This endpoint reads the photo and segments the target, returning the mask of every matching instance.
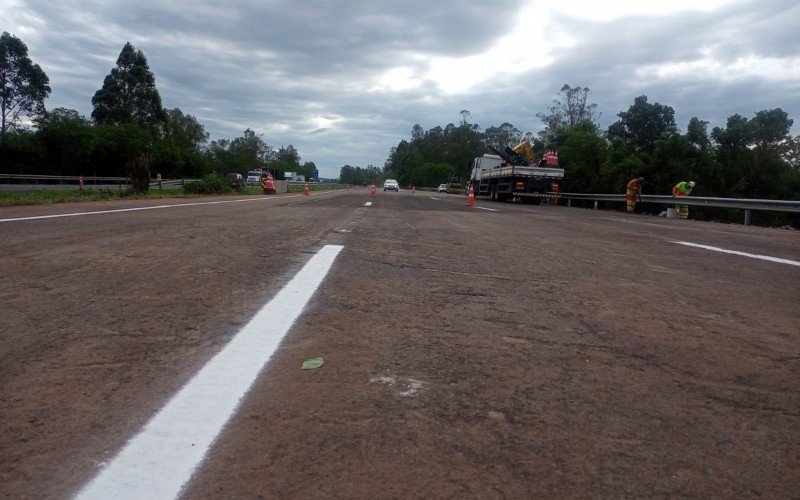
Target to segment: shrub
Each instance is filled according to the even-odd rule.
[[[230,194],[239,191],[224,178],[215,172],[205,176],[201,180],[188,183],[184,185],[183,189],[186,194],[213,195]]]

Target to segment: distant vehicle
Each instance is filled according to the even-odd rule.
[[[397,181],[393,179],[387,179],[384,183],[383,187],[383,191],[392,190],[400,192],[399,191],[399,185]]]
[[[226,180],[234,182],[238,181],[242,181],[244,180],[243,176],[239,173],[229,173],[227,174],[226,175]]]
[[[459,176],[454,174],[449,177],[448,182],[446,185],[446,192],[452,194],[457,194],[461,193],[462,189],[462,184],[461,184]]]
[[[249,171],[247,174],[247,183],[250,184],[255,185],[259,184],[261,178],[262,172],[259,170],[252,170],[254,171]]]
[[[440,184],[438,187],[437,192],[441,193],[447,191],[447,184]]]

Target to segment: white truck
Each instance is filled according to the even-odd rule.
[[[476,195],[485,195],[490,197],[492,201],[518,200],[538,204],[544,199],[552,199],[557,197],[560,183],[564,176],[564,169],[559,167],[557,153],[553,151],[547,151],[542,158],[536,158],[526,141],[514,148],[506,148],[504,152],[490,147],[495,154],[485,154],[472,160],[470,183]]]

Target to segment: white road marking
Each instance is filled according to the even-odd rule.
[[[500,210],[484,207],[474,206],[474,208],[490,211],[498,211]]]
[[[764,255],[754,254],[731,250],[710,246],[680,241],[673,241],[673,243],[710,250],[715,251],[737,255],[753,258],[765,260],[778,263],[800,266],[800,262],[791,260],[768,256]]]
[[[367,207],[372,206],[372,202],[367,202],[363,205]]]
[[[253,198],[204,202],[195,202],[179,204],[150,206],[146,207],[138,207],[122,209],[107,210],[84,212],[68,213],[16,218],[0,219],[0,222],[7,222],[33,220],[68,217],[126,212],[150,210],[181,207],[207,205],[233,203],[238,203],[279,199],[275,197]],[[282,196],[280,199],[296,197],[301,195],[292,195],[290,196]]]
[[[430,199],[434,200],[438,200],[440,199],[432,196],[431,195]]]
[[[76,498],[82,499],[159,499],[176,498],[208,450],[286,334],[330,269],[336,257],[343,247],[339,245],[325,245],[280,292],[255,315],[252,320],[169,401],[98,475],[84,487]]]

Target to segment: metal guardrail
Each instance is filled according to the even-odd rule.
[[[77,184],[82,176],[64,176],[42,175],[18,174],[0,174],[0,179],[8,181],[24,182],[25,181],[33,181],[38,184],[38,181],[44,181],[43,184]],[[84,182],[93,184],[100,183],[120,183],[127,184],[128,179],[124,177],[95,177],[83,176]]]
[[[45,189],[51,186],[63,186],[64,189],[77,189],[79,186],[79,181],[82,177],[85,186],[89,187],[93,186],[105,188],[128,186],[131,181],[125,177],[81,176],[64,176],[42,175],[18,174],[0,174],[0,185],[7,184],[40,186]],[[151,180],[150,187],[155,189],[160,188],[172,188],[181,187],[193,180],[187,179],[162,179],[161,181]]]
[[[738,209],[744,210],[744,225],[750,225],[751,210],[759,210],[795,213],[800,213],[800,201],[755,199],[722,198],[702,197],[677,197],[662,195],[641,195],[641,203],[652,203],[666,205],[682,205]],[[626,194],[593,194],[571,193],[559,193],[560,198],[567,199],[569,207],[572,199],[579,200],[621,202],[626,202]]]

